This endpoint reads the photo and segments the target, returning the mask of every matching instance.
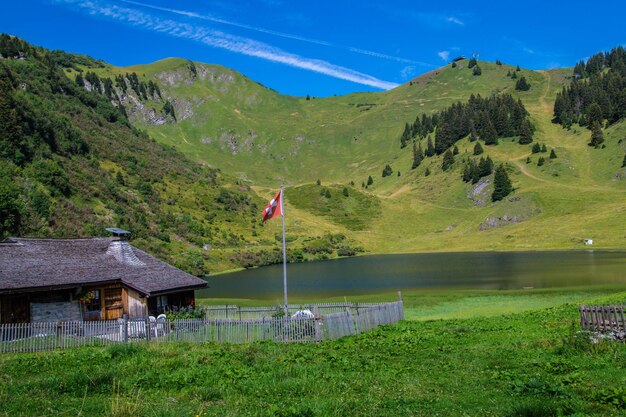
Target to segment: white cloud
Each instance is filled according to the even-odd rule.
[[[465,24],[464,22],[459,19],[455,17],[451,16],[452,17],[447,17],[446,21],[462,26],[466,25]]]
[[[445,51],[441,51],[436,54],[443,60],[446,61],[448,61],[450,54],[450,52],[446,50]]]
[[[416,72],[414,71],[416,70],[415,66],[406,66],[400,71],[400,75],[403,80],[406,80],[413,77],[414,76]]]
[[[432,67],[432,65],[425,63],[404,58],[382,53],[362,49],[348,46],[344,46],[321,40],[273,30],[251,25],[244,24],[225,19],[207,15],[202,15],[194,12],[163,7],[131,0],[119,0],[121,2],[170,13],[203,20],[253,31],[293,40],[330,47],[346,49],[351,52],[394,61]]]
[[[398,84],[382,80],[366,74],[321,60],[308,58],[287,52],[273,46],[247,38],[232,35],[205,27],[192,25],[167,19],[163,19],[132,9],[117,6],[96,1],[86,1],[77,3],[73,0],[63,2],[74,4],[90,15],[105,17],[132,25],[144,29],[199,42],[208,46],[227,50],[231,52],[254,57],[326,75],[332,77],[385,90],[395,88]]]

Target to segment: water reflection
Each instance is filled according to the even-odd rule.
[[[352,258],[288,265],[289,294],[300,298],[363,294],[424,287],[438,287],[459,286],[480,289],[518,289],[531,287],[538,288],[609,284],[626,284],[626,252],[614,251],[543,251],[539,252],[480,252],[432,253],[365,256]],[[198,292],[197,297],[267,299],[282,298],[282,264],[208,278],[210,288]]]

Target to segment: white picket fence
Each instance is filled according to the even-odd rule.
[[[242,307],[235,305],[216,305],[203,307],[205,314],[205,318],[210,320],[219,319],[257,320],[270,319],[284,315],[284,309],[282,306],[264,307]],[[319,315],[323,316],[332,313],[351,311],[355,313],[373,307],[386,304],[387,303],[363,303],[339,302],[336,303],[298,304],[289,304],[288,309],[288,315],[292,315],[299,311],[306,310],[313,311],[317,308]]]
[[[105,321],[7,324],[0,325],[0,353],[9,352],[27,352],[135,342],[146,341],[153,343],[182,341],[189,342],[247,343],[268,340],[280,342],[316,342],[333,339],[368,331],[381,325],[397,322],[404,319],[403,303],[400,301],[387,303],[357,304],[347,303],[326,306],[326,314],[319,313],[321,305],[311,305],[311,310],[316,312],[315,317],[309,318],[274,317],[259,314],[270,310],[247,311],[239,308],[236,313],[243,313],[240,320],[237,314],[230,318],[215,318],[170,320],[124,319]],[[306,306],[290,306],[290,314],[302,309],[307,309]],[[245,314],[258,315],[253,318],[247,318]],[[278,311],[272,308],[273,315]]]

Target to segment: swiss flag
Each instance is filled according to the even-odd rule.
[[[281,191],[278,192],[274,197],[267,205],[263,212],[263,222],[277,216],[282,215],[281,195]]]

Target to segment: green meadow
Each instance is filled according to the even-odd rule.
[[[302,248],[305,241],[325,233],[343,234],[366,253],[394,253],[428,251],[568,249],[583,248],[583,238],[593,238],[597,248],[624,248],[626,229],[621,220],[626,209],[626,168],[621,168],[626,146],[626,125],[623,121],[605,129],[606,148],[589,148],[590,131],[575,125],[569,131],[552,122],[554,97],[570,81],[571,69],[536,71],[522,69],[518,76],[525,76],[531,85],[530,91],[515,91],[515,80],[506,75],[516,67],[480,61],[482,76],[473,76],[466,62],[436,69],[390,91],[308,99],[281,95],[231,70],[222,67],[169,58],[152,64],[123,68],[110,67],[98,70],[102,76],[135,71],[143,78],[158,80],[165,95],[174,99],[178,122],[155,126],[145,122],[139,114],[131,115],[132,122],[146,129],[158,142],[173,146],[190,158],[234,176],[242,184],[248,185],[262,198],[270,199],[279,185],[286,185],[287,230],[294,248]],[[547,153],[531,154],[531,145],[519,145],[516,137],[502,139],[498,146],[485,146],[485,152],[497,165],[504,162],[515,192],[502,202],[491,203],[492,180],[479,194],[460,180],[464,159],[472,157],[473,144],[467,138],[458,142],[459,153],[451,170],[441,170],[442,156],[427,158],[416,170],[411,170],[411,145],[401,150],[399,140],[405,125],[423,113],[431,114],[459,101],[464,102],[473,94],[485,96],[506,92],[521,100],[529,112],[535,129],[534,141],[546,146]],[[280,232],[280,224],[270,222],[263,227],[241,233],[246,244],[222,248],[221,260],[207,256],[212,273],[238,266],[225,260],[240,250],[256,252],[276,247],[275,235]],[[392,176],[381,177],[383,167],[388,164],[393,168]],[[320,197],[323,190],[330,189],[330,197]],[[147,103],[159,111],[160,102]],[[547,158],[553,148],[558,158]],[[364,188],[370,175],[374,183]],[[547,162],[538,167],[539,156]],[[491,222],[497,227],[484,227]]]
[[[579,332],[578,305],[582,303],[623,303],[626,293],[618,287],[503,292],[449,291],[411,292],[404,294],[407,321],[385,326],[366,334],[315,344],[282,344],[267,342],[242,345],[197,344],[129,345],[27,354],[0,355],[0,415],[11,416],[53,415],[102,416],[514,416],[617,416],[626,414],[626,343],[604,341],[594,344],[587,335]],[[393,300],[395,293],[375,297]],[[228,300],[242,305],[246,300]]]

